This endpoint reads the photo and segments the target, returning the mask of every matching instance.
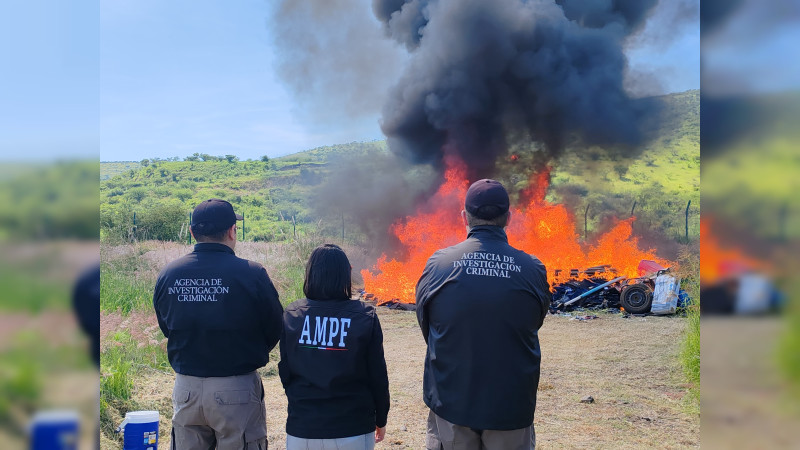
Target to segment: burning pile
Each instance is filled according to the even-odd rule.
[[[518,201],[512,208],[512,219],[507,231],[511,245],[538,257],[548,269],[548,282],[553,285],[588,276],[584,271],[572,277],[569,269],[606,265],[614,267],[616,272],[593,272],[590,276],[611,279],[616,276],[638,277],[638,264],[643,260],[651,260],[665,266],[672,265],[655,255],[653,250],[641,250],[636,237],[632,236],[633,217],[619,222],[585,250],[580,243],[575,229],[574,218],[564,205],[548,203],[544,198],[549,184],[549,170],[544,170],[531,176],[528,188],[519,193]],[[380,304],[395,300],[405,303],[415,303],[415,287],[427,260],[436,250],[456,244],[465,238],[466,231],[459,216],[469,184],[464,164],[450,157],[447,162],[445,181],[434,195],[411,216],[396,222],[390,230],[401,242],[403,255],[398,258],[389,258],[384,254],[377,261],[372,271],[362,270],[366,291],[374,295]]]

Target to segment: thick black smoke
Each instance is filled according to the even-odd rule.
[[[416,0],[373,0],[373,13],[383,22],[386,33],[409,50],[412,59],[384,105],[381,125],[392,151],[412,161],[441,167],[445,153],[454,152],[466,162],[474,176],[493,172],[495,162],[510,146],[533,142],[543,142],[546,153],[540,160],[544,163],[558,156],[568,142],[578,140],[584,145],[605,145],[623,153],[632,153],[643,138],[643,126],[657,116],[659,104],[654,99],[632,99],[623,86],[627,63],[623,49],[627,38],[641,29],[657,0]]]

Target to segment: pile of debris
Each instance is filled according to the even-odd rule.
[[[570,269],[569,280],[552,286],[552,301],[550,307],[550,313],[568,312],[579,308],[586,309],[621,309],[630,314],[673,314],[689,303],[689,298],[685,291],[680,289],[680,279],[670,273],[670,268],[666,268],[651,260],[642,260],[638,265],[639,277],[632,278],[617,276],[619,272],[609,265],[599,265],[582,270]],[[357,298],[362,301],[393,309],[408,311],[416,311],[416,305],[393,299],[385,302],[361,289]],[[556,271],[556,277],[561,275],[562,271]]]
[[[394,299],[384,302],[379,300],[373,293],[367,293],[364,289],[360,289],[358,294],[357,299],[374,305],[383,306],[391,309],[407,311],[416,311],[416,304],[408,303],[404,303],[396,299]]]
[[[618,272],[609,265],[594,266],[584,270],[573,269],[569,272],[571,280],[552,286],[553,298],[549,312],[554,313],[561,311],[571,311],[577,308],[594,309],[622,309],[631,314],[674,314],[678,309],[686,306],[689,301],[688,295],[680,287],[680,279],[670,273],[670,268],[666,268],[653,261],[643,259],[638,266],[639,278],[630,278],[623,276],[615,276]],[[556,276],[560,275],[560,271],[556,271]]]

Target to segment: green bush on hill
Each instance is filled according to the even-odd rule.
[[[98,211],[97,204],[99,167],[97,161],[64,161],[46,165],[28,164],[18,164],[0,183],[0,239],[13,237],[19,239],[59,239],[63,238],[84,239],[96,239],[98,235]]]

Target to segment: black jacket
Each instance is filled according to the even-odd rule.
[[[533,421],[539,377],[541,356],[537,332],[544,320],[551,298],[544,265],[536,258],[510,246],[504,229],[494,226],[478,226],[471,229],[466,240],[456,245],[436,252],[428,261],[416,289],[417,314],[419,323],[428,346],[425,362],[423,387],[425,403],[439,416],[455,424],[481,430],[509,430],[529,427]]]
[[[287,434],[305,439],[331,439],[366,434],[386,425],[390,402],[386,364],[384,359],[382,330],[374,306],[352,300],[315,300],[301,299],[289,305],[284,312],[284,326],[280,344],[281,358],[278,371],[288,399]]]
[[[153,301],[160,328],[168,340],[168,356],[173,369],[179,374],[202,377],[219,377],[245,374],[265,365],[270,351],[276,344],[280,336],[282,309],[277,293],[263,266],[255,262],[236,257],[232,249],[221,243],[197,243],[193,252],[170,263],[160,273],[155,288]]]

